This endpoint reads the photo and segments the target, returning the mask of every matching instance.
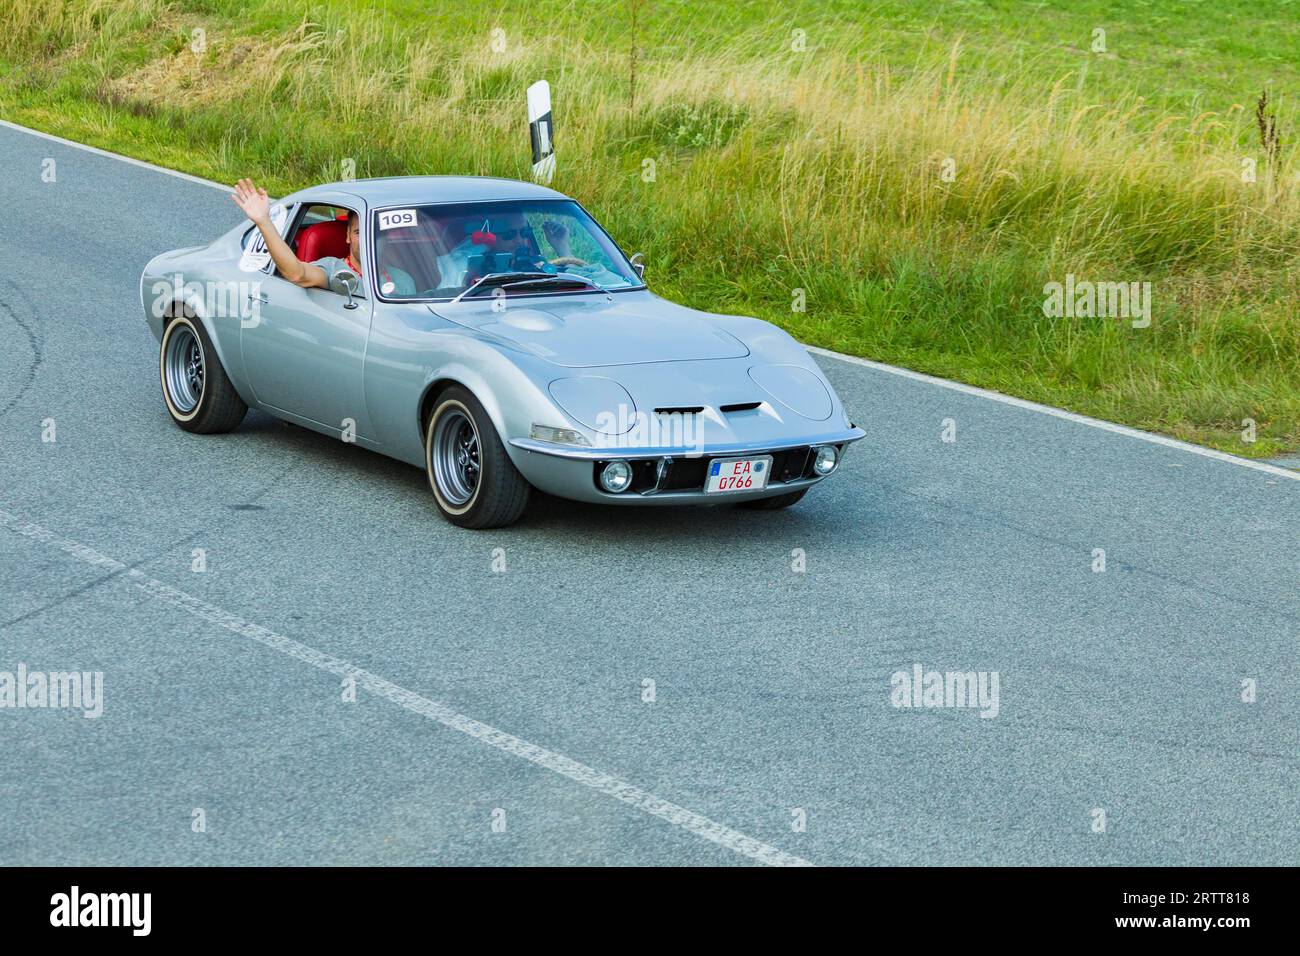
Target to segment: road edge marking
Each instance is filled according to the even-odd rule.
[[[1179,440],[1029,401],[1004,394],[900,367],[805,344],[807,350],[815,354],[993,401],[1156,444],[1193,453],[1208,458],[1242,466],[1276,476],[1300,481],[1300,473],[1263,462],[1251,460]],[[0,118],[0,126],[56,142],[71,147],[209,187],[231,192],[233,187],[200,177],[26,127]]]
[[[769,866],[806,867],[814,864],[681,806],[662,799],[626,781],[460,713],[447,704],[420,695],[371,672],[226,611],[79,542],[59,536],[47,528],[0,509],[0,524],[17,534],[52,547],[90,565],[107,570],[151,596],[204,620],[325,672],[354,680],[361,688],[404,709],[553,772],[740,855]]]
[[[219,183],[211,180],[103,149],[17,124],[0,118],[0,126],[28,134],[97,155],[117,160],[135,166],[164,174],[194,183],[233,193],[233,186]]]
[[[856,356],[849,355],[816,346],[805,345],[806,350],[811,353],[992,401],[1155,444],[1188,452],[1212,459],[1250,468],[1267,474],[1300,481],[1300,474],[1265,462],[1248,459],[1158,434],[1091,417],[997,392]]]

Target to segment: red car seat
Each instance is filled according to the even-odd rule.
[[[347,221],[335,219],[310,225],[300,230],[295,241],[295,253],[302,262],[311,262],[326,257],[346,258],[349,254],[350,248],[347,237]]]

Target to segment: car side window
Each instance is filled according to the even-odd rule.
[[[324,268],[330,281],[329,290],[340,295],[346,295],[346,289],[333,282],[333,273],[346,266],[350,250],[348,235],[350,209],[328,204],[308,204],[303,209],[288,240],[296,256],[305,263],[315,263]],[[353,291],[354,296],[365,296],[364,278]]]

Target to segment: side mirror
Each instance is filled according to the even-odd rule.
[[[347,296],[347,302],[343,308],[350,309],[357,309],[359,304],[354,301],[354,295],[359,286],[359,277],[347,267],[341,267],[332,276],[332,281],[337,282],[345,288]]]
[[[643,254],[638,252],[631,257],[630,262],[633,268],[636,272],[639,278],[644,282],[645,266]]]

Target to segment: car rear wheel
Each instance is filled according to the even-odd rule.
[[[740,502],[740,506],[757,510],[775,510],[787,508],[797,503],[804,497],[808,490],[807,487],[799,490],[780,495],[748,501]]]
[[[169,413],[176,424],[187,431],[206,434],[228,432],[237,427],[246,415],[247,406],[239,396],[222,367],[201,322],[186,316],[178,316],[167,324],[160,347],[160,375],[163,394]]]
[[[479,401],[466,389],[454,385],[440,394],[426,426],[426,473],[438,507],[445,518],[458,526],[473,529],[501,527],[515,522],[526,508],[530,487],[511,462],[491,421]]]

